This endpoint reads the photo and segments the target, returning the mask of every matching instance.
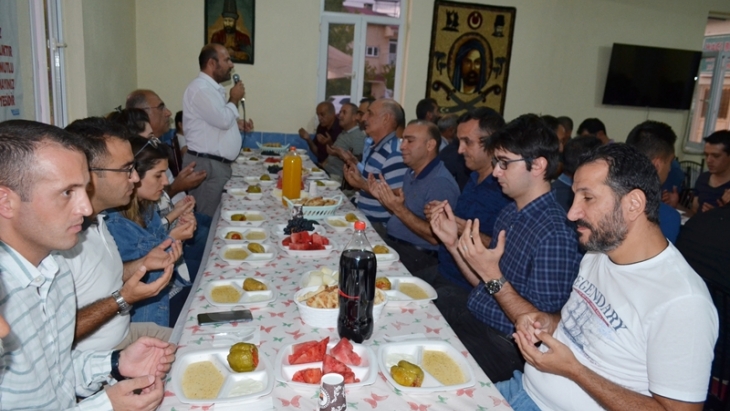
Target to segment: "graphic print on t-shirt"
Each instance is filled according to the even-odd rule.
[[[623,321],[605,297],[594,284],[579,275],[576,279],[573,286],[573,292],[562,311],[562,318],[561,325],[565,334],[571,341],[583,354],[586,358],[591,359],[588,354],[590,341],[616,341],[616,332],[623,328],[627,328]]]

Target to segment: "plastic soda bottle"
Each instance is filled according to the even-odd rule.
[[[287,204],[283,197],[285,197],[291,200],[300,198],[302,179],[302,160],[296,151],[296,147],[290,147],[289,151],[285,156],[283,160],[282,187],[282,203],[286,208]]]
[[[339,288],[339,300],[338,333],[340,337],[345,337],[355,342],[360,343],[370,338],[374,329],[373,309],[375,294],[375,284],[377,268],[377,262],[376,257],[365,235],[365,222],[359,221],[355,223],[355,233],[341,255],[340,261]]]

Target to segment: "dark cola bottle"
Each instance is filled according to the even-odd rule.
[[[352,238],[343,251],[340,259],[339,288],[339,302],[338,333],[340,337],[345,337],[354,342],[361,343],[371,337],[374,328],[373,309],[375,294],[375,285],[377,266],[376,257],[365,235],[365,223],[359,220],[355,225],[355,232]]]

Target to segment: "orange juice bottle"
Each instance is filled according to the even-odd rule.
[[[300,198],[300,194],[302,181],[302,160],[296,151],[296,147],[290,147],[289,151],[285,156],[283,160],[282,187],[282,204],[287,207],[287,203],[284,199],[284,197],[288,198],[292,200]]]

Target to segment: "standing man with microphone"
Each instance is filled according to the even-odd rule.
[[[231,176],[231,164],[238,155],[242,145],[241,132],[253,130],[253,121],[246,123],[238,118],[238,106],[245,95],[245,88],[236,75],[235,85],[231,88],[228,99],[225,98],[225,89],[219,84],[231,79],[231,73],[234,67],[229,54],[225,47],[217,44],[208,44],[202,48],[198,58],[200,73],[188,86],[183,97],[183,122],[186,132],[188,150],[183,157],[183,166],[195,161],[198,169],[207,171],[207,178],[200,186],[188,192],[196,198],[198,212],[213,216],[220,202],[221,194],[227,181]]]

